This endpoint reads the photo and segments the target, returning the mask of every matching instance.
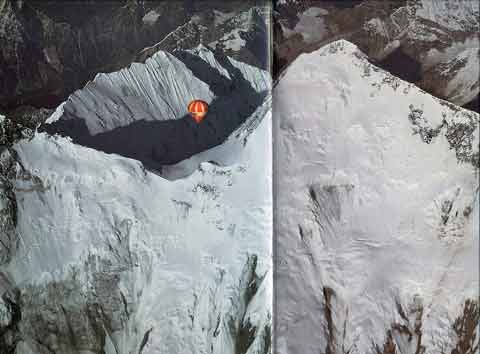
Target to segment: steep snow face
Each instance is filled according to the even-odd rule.
[[[22,297],[21,346],[42,354],[42,348],[56,348],[57,352],[68,353],[93,352],[102,346],[106,353],[168,354],[173,353],[268,353],[270,344],[271,263],[271,147],[270,110],[256,121],[256,128],[248,135],[248,127],[243,127],[238,133],[247,140],[245,147],[237,151],[236,162],[225,168],[204,162],[190,177],[172,182],[144,170],[139,162],[115,155],[110,155],[74,144],[68,139],[39,133],[30,141],[21,141],[15,147],[22,165],[16,187],[19,215],[17,229],[22,241],[6,272]],[[56,329],[44,328],[49,323],[55,323]],[[72,346],[70,336],[78,343],[78,347]],[[102,311],[101,319],[94,318]],[[22,349],[19,354],[30,352]]]
[[[164,165],[175,164],[200,152],[221,144],[228,136],[251,116],[268,95],[271,85],[268,72],[234,60],[219,53],[214,53],[202,45],[192,50],[176,51],[172,54],[160,51],[156,53],[143,64],[135,63],[128,68],[109,74],[100,74],[84,88],[75,92],[56,112],[43,129],[52,134],[56,133],[71,137],[76,143],[110,153],[115,153],[139,160],[148,168],[160,172]],[[194,99],[201,99],[209,103],[209,112],[202,124],[196,124],[187,112],[188,103]]]
[[[127,125],[135,121],[142,120],[150,121],[159,120],[178,119],[187,113],[186,108],[189,102],[194,99],[196,95],[209,102],[214,96],[207,84],[195,77],[191,71],[171,54],[164,52],[158,52],[144,64],[134,63],[128,68],[109,74],[98,74],[93,81],[89,83],[82,89],[77,91],[70,96],[64,107],[64,119],[80,119],[84,120],[89,133],[93,135]]]
[[[226,166],[236,163],[238,154],[243,150],[247,140],[266,114],[271,111],[272,105],[271,95],[268,95],[261,107],[260,105],[248,120],[233,133],[229,137],[224,143],[213,148],[197,154],[176,164],[162,167],[162,176],[171,180],[181,178],[188,176],[194,172],[202,162],[208,161],[217,165]]]
[[[345,41],[337,41],[310,54],[302,54],[289,68],[274,90],[275,140],[274,148],[276,261],[276,334],[279,354],[310,353],[344,353],[357,354],[380,353],[428,354],[449,353],[455,348],[474,346],[479,341],[473,337],[478,323],[478,171],[479,115],[436,98],[372,65],[356,46]]]
[[[169,354],[173,353],[266,354],[271,351],[271,239],[272,235],[271,152],[271,99],[269,74],[201,48],[171,54],[157,53],[143,66],[139,64],[112,74],[101,75],[55,110],[44,130],[70,135],[66,137],[39,132],[13,144],[12,156],[1,156],[2,175],[8,159],[12,195],[2,195],[1,216],[6,218],[7,201],[16,200],[16,220],[2,228],[2,243],[13,247],[5,254],[1,253],[0,302],[0,346],[18,354],[96,354]],[[206,144],[187,151],[187,159],[165,168],[164,175],[172,181],[146,169],[149,163],[121,156],[122,150],[103,152],[74,142],[80,136],[109,138],[109,132],[131,127],[137,120],[148,123],[160,121],[169,134],[177,134],[168,125],[180,121],[201,140],[202,133],[213,127],[224,131]],[[210,96],[211,114],[205,120],[207,129],[193,124],[191,120],[167,113],[183,109],[178,101]],[[188,142],[189,136],[176,141],[178,151]],[[166,116],[147,116],[150,109]],[[133,139],[144,140],[149,137],[139,134]]]

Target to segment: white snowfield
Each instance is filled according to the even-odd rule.
[[[182,165],[187,170],[182,179],[170,181],[145,170],[138,161],[73,144],[70,139],[38,132],[31,141],[23,140],[15,146],[21,165],[15,191],[18,204],[19,249],[7,269],[11,281],[21,289],[40,287],[52,282],[75,281],[87,295],[93,288],[96,271],[102,272],[106,261],[110,272],[118,275],[120,283],[106,294],[114,300],[121,291],[126,312],[123,325],[108,333],[104,349],[106,354],[155,354],[190,353],[235,354],[239,335],[231,333],[241,327],[255,328],[254,338],[246,354],[265,353],[270,336],[272,295],[271,266],[272,215],[271,126],[270,97],[224,144],[193,157]],[[170,106],[186,104],[193,94],[208,93],[210,88],[189,75],[189,70],[180,67],[178,60],[167,54],[160,54],[149,60],[144,68],[136,65],[119,73],[97,76],[96,81],[107,84],[113,80],[127,80],[141,97],[152,98],[152,107],[157,107],[158,98],[151,97],[150,85],[170,87],[162,96],[171,98]],[[152,72],[162,59],[175,70],[165,70],[166,79],[156,71],[152,77],[158,85],[143,80],[143,72]],[[256,88],[268,84],[263,73],[253,74],[253,69],[244,67],[243,72]],[[123,125],[130,115],[114,114],[107,106],[110,101],[105,97],[103,114],[112,114],[112,124]],[[19,344],[16,354],[30,354],[35,351],[34,338],[27,338]],[[69,303],[70,295],[55,301],[45,295],[45,302],[60,301],[67,311],[76,311],[77,303]],[[89,128],[95,131],[98,120],[89,116]],[[88,98],[85,89],[69,99]],[[174,85],[189,85],[188,90],[180,94]],[[221,166],[205,161],[218,160],[229,165]],[[257,290],[250,293],[254,278]],[[81,354],[92,354],[88,349]],[[61,109],[67,110],[68,102]]]
[[[278,354],[335,353],[364,354],[382,352],[390,334],[397,353],[414,354],[423,346],[426,354],[450,353],[459,340],[452,327],[455,319],[463,314],[464,303],[468,298],[477,301],[479,284],[478,169],[469,162],[459,162],[456,155],[479,153],[479,115],[444,102],[403,81],[371,65],[357,47],[346,41],[337,41],[310,54],[303,54],[289,67],[274,90],[274,168],[276,257],[276,338]],[[457,147],[451,146],[452,132],[461,122],[472,129],[461,138]]]

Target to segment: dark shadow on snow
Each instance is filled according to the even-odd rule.
[[[480,113],[480,102],[479,95],[476,96],[476,97],[466,104],[463,107],[470,110]]]
[[[408,82],[413,83],[420,81],[422,77],[421,63],[411,57],[403,51],[401,47],[391,53],[386,57],[382,60],[374,64],[389,72],[393,75],[403,80]]]
[[[191,117],[187,115],[175,120],[167,120],[149,121],[140,119],[126,126],[117,128],[94,135],[90,135],[85,120],[74,115],[75,109],[66,110],[61,119],[51,124],[44,125],[38,130],[53,134],[72,137],[73,142],[108,153],[114,153],[139,160],[149,169],[161,171],[161,166],[173,164],[220,144],[256,110],[266,96],[267,92],[257,93],[243,76],[240,71],[231,64],[226,57],[219,53],[215,53],[215,57],[230,74],[232,81],[225,77],[197,56],[187,52],[180,51],[172,53],[178,58],[193,72],[196,77],[208,84],[216,97],[209,105],[209,112],[205,119],[199,124],[195,123]]]

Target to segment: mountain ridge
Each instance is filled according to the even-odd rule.
[[[343,39],[327,45],[312,53],[300,55],[287,69],[279,80],[274,91],[275,109],[274,134],[277,138],[274,150],[275,230],[276,238],[275,281],[277,308],[277,351],[282,354],[316,352],[372,354],[406,353],[455,353],[458,348],[473,350],[478,344],[475,334],[478,323],[478,218],[478,170],[479,115],[437,98],[373,65],[359,48]],[[468,329],[461,330],[457,323],[469,323]]]

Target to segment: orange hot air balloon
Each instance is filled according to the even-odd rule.
[[[205,101],[201,100],[194,100],[190,102],[188,106],[188,110],[193,119],[198,123],[199,123],[203,120],[206,115],[208,111],[208,105]]]

